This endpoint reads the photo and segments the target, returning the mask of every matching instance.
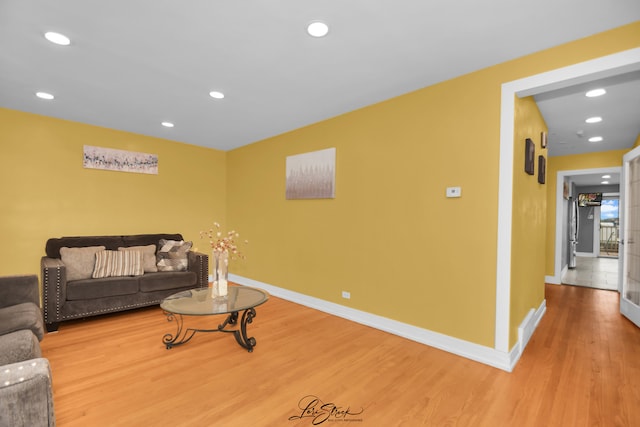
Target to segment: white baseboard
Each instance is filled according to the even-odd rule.
[[[358,310],[282,288],[233,274],[229,274],[229,280],[242,285],[256,287],[264,290],[277,297],[365,325],[470,359],[508,372],[512,371],[526,345],[522,345],[518,342],[508,354],[488,347],[411,325],[381,316]],[[546,309],[546,301],[531,317],[527,324],[531,323],[527,330],[528,340]]]
[[[597,257],[597,254],[593,252],[587,252],[589,253],[583,252],[576,252],[576,256],[583,257],[593,257],[593,258]]]
[[[555,276],[545,276],[545,283],[553,284],[557,285],[561,284],[561,278],[559,278]]]
[[[546,300],[545,299],[537,310],[531,309],[523,321],[520,325],[518,329],[518,336],[519,352],[521,356],[525,348],[538,325],[542,317],[546,311]]]
[[[561,271],[559,276],[545,276],[545,283],[547,283],[557,285],[561,285],[562,283],[562,278],[566,273],[568,270],[568,265],[565,265]]]

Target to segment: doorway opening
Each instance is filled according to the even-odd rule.
[[[498,227],[496,278],[496,311],[494,348],[502,354],[509,354],[511,350],[510,344],[511,324],[511,273],[512,253],[511,240],[513,180],[514,168],[514,133],[515,97],[529,96],[556,88],[568,86],[579,83],[635,70],[640,69],[640,47],[533,76],[503,84],[501,90],[499,175],[498,202],[498,223],[502,226]],[[563,209],[556,208],[555,252],[553,262],[553,276],[545,276],[545,282],[559,284],[563,267],[563,228],[564,224],[562,220]],[[556,190],[558,205],[562,206],[564,175],[558,171]],[[511,367],[516,363],[511,361],[507,363]]]
[[[599,224],[599,257],[613,258],[617,259],[619,255],[619,195],[609,195],[605,194],[600,207]]]

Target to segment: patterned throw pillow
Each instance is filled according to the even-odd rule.
[[[120,251],[128,251],[137,250],[142,251],[143,255],[143,267],[145,273],[158,271],[156,263],[156,245],[152,244],[150,245],[142,246],[120,247],[117,249]]]
[[[88,247],[64,247],[60,248],[61,261],[62,261],[66,268],[66,275],[67,281],[71,281],[91,278],[94,269],[95,261],[95,255],[97,252],[105,250],[105,246],[92,246]]]
[[[157,255],[157,265],[158,271],[185,271],[188,267],[188,253],[192,246],[192,242],[161,239],[159,242],[160,246]]]
[[[92,277],[97,278],[128,276],[138,276],[144,274],[143,263],[143,255],[142,251],[115,251],[105,250],[96,253],[96,262]]]

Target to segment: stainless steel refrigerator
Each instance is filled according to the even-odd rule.
[[[576,269],[576,255],[578,240],[579,219],[578,210],[578,201],[574,198],[569,198],[569,245],[568,268],[571,269]]]

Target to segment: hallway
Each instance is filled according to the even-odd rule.
[[[568,270],[562,277],[562,284],[572,285],[607,290],[617,290],[618,286],[618,258],[576,257],[576,268]]]

